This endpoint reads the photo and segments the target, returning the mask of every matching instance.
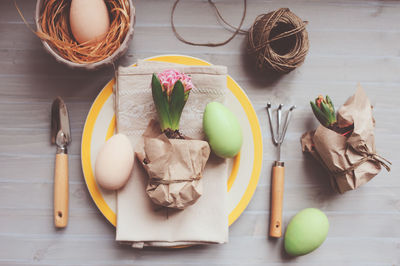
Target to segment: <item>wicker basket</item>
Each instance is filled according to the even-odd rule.
[[[126,35],[125,38],[119,47],[108,57],[102,60],[92,63],[79,63],[73,62],[61,56],[49,45],[47,41],[42,39],[42,43],[46,51],[52,55],[57,61],[62,63],[72,68],[86,69],[91,70],[97,69],[104,66],[112,64],[116,60],[126,52],[128,48],[128,44],[130,40],[133,36],[135,20],[135,8],[133,4],[132,0],[126,0],[129,2],[130,14],[130,25],[129,30]],[[35,18],[36,25],[37,31],[41,30],[39,19],[40,19],[40,14],[44,0],[38,0],[36,5]]]

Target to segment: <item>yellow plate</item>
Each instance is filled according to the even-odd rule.
[[[232,78],[228,75],[227,80],[227,86],[230,92],[227,96],[227,107],[236,115],[243,130],[243,145],[240,154],[233,159],[231,172],[228,181],[228,193],[229,225],[236,221],[247,206],[253,195],[257,185],[261,169],[262,161],[262,138],[260,126],[255,112],[248,98],[244,92]],[[104,190],[98,186],[95,180],[93,171],[96,157],[99,150],[103,143],[114,134],[115,124],[115,118],[113,104],[113,96],[112,92],[114,80],[111,80],[102,90],[93,103],[86,120],[83,132],[81,147],[81,157],[84,176],[90,194],[98,208],[112,225],[116,226],[116,193]],[[183,64],[186,65],[212,65],[209,63],[197,58],[187,56],[175,55],[165,55],[145,59],[149,61],[158,61]],[[240,156],[244,154],[247,156]]]

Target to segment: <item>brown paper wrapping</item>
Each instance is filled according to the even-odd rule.
[[[168,139],[165,135],[161,133],[159,124],[153,119],[149,124],[147,129],[138,144],[135,153],[139,161],[146,171],[149,178],[146,190],[147,194],[155,204],[171,208],[182,209],[195,203],[202,194],[202,174],[210,154],[210,149],[209,145],[206,141],[186,139]]]
[[[390,172],[390,168],[386,165],[391,163],[376,154],[374,135],[374,130],[375,122],[372,113],[372,107],[363,89],[359,84],[356,93],[348,99],[344,105],[339,110],[337,115],[339,127],[345,127],[354,124],[354,129],[350,137],[343,136],[321,125],[315,130],[307,132],[301,137],[301,143],[303,152],[308,152],[321,164],[328,170],[332,187],[339,193],[343,193],[349,190],[352,190],[366,183],[379,173],[382,165]]]

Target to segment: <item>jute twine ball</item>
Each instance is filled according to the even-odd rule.
[[[309,48],[308,34],[305,28],[307,22],[304,22],[287,8],[282,8],[273,12],[259,15],[249,30],[248,37],[248,45],[249,53],[255,56],[256,66],[259,69],[266,67],[282,73],[287,73],[301,65],[304,61]]]

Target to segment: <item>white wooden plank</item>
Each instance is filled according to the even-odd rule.
[[[398,224],[400,217],[398,213],[365,214],[359,213],[355,216],[353,213],[335,212],[328,212],[327,213],[330,225],[328,237],[358,238],[373,237],[379,238],[383,237],[388,238],[398,238],[400,234],[399,229],[396,223]],[[248,237],[248,236],[261,237],[268,235],[268,227],[266,226],[269,219],[269,213],[262,214],[246,211],[243,215],[230,229],[230,236],[241,237],[241,236]],[[284,210],[283,219],[286,228],[286,226],[290,220],[297,212],[289,211]]]
[[[267,1],[263,0],[248,1],[247,18],[244,26],[249,26],[254,20],[256,16],[264,12],[268,12],[283,7],[288,7],[301,17],[310,22],[310,27],[319,24],[319,28],[324,29],[330,29],[335,28],[343,30],[350,29],[386,30],[390,28],[397,29],[395,24],[387,24],[388,18],[396,18],[398,14],[396,10],[398,6],[396,1],[378,1],[374,0],[368,1],[361,0],[353,1],[316,1],[310,0],[306,1],[280,0]],[[177,25],[196,25],[215,26],[217,22],[212,9],[205,1],[192,0],[190,1],[182,1],[179,5],[176,11],[176,19]],[[162,25],[169,26],[170,11],[172,7],[173,1],[139,1],[135,2],[137,21],[137,25]],[[222,1],[215,1],[221,12],[226,19],[234,24],[239,22],[242,11],[242,5],[243,1],[235,1],[226,0]],[[2,15],[0,23],[22,23],[17,12],[14,12],[14,6],[11,0],[1,1],[0,11]],[[29,22],[33,23],[33,14],[36,0],[18,1],[18,4]],[[336,14],[333,16],[327,16],[326,14]]]
[[[294,263],[321,263],[328,261],[337,265],[352,265],[352,263],[370,263],[395,264],[399,263],[399,258],[395,256],[399,251],[399,240],[391,238],[363,238],[359,239],[345,238],[328,238],[322,246],[311,255],[295,258],[291,258],[284,254],[282,248],[282,241],[273,241],[262,238],[231,237],[229,245],[194,247],[176,251],[155,249],[133,250],[127,246],[121,246],[114,241],[102,238],[70,239],[65,239],[63,234],[58,234],[51,238],[32,238],[26,241],[25,237],[18,238],[12,237],[4,237],[8,244],[5,248],[0,250],[0,257],[5,256],[10,260],[28,260],[58,264],[67,261],[76,264],[86,261],[105,264],[113,263],[117,260],[122,263],[138,263],[145,262],[149,264],[166,263],[167,266],[169,261],[174,260],[185,265],[200,261],[205,264],[215,264],[258,265],[265,261],[275,263],[279,262]],[[246,253],[242,254],[245,248]]]
[[[342,195],[336,193],[327,185],[296,187],[289,186],[285,188],[284,203],[284,207],[285,211],[298,211],[307,207],[315,207],[327,212],[331,211],[356,214],[361,213],[398,213],[400,208],[398,197],[400,191],[400,187],[375,187],[366,185],[355,191],[350,191]],[[2,182],[0,189],[0,208],[35,209],[52,209],[53,205],[52,199],[53,191],[53,184],[49,183],[14,183]],[[84,183],[72,183],[70,186],[70,205],[72,209],[86,210],[92,208],[92,201]],[[268,187],[261,186],[257,188],[253,198],[246,210],[250,212],[259,213],[267,213],[269,208],[269,191]],[[289,181],[292,177],[288,176]]]
[[[350,29],[344,31],[339,29],[326,30],[309,28],[308,32],[311,45],[310,50],[310,54],[344,55],[351,56],[398,56],[398,51],[395,45],[386,45],[398,42],[400,35],[400,30],[374,31]],[[1,40],[2,45],[10,49],[5,53],[4,51],[1,56],[5,59],[18,55],[24,51],[29,52],[35,51],[37,56],[43,57],[45,53],[37,37],[23,24],[4,24],[0,23],[0,27],[7,38]],[[145,26],[137,25],[135,28],[135,35],[131,47],[137,51],[150,51],[154,49],[168,51],[174,50],[177,44],[182,50],[182,52],[194,52],[192,47],[181,43],[176,40],[164,44],[158,48],[158,44],[151,41],[153,37],[145,33],[151,31],[162,38],[175,38],[169,26],[163,26],[153,25]],[[196,37],[188,37],[192,40],[200,42],[210,36],[220,36],[215,41],[226,39],[230,33],[218,25],[214,27],[187,26],[179,28],[179,32],[184,36],[190,36],[194,32]],[[232,41],[228,46],[212,49],[208,47],[201,47],[196,49],[195,53],[214,53],[239,54],[242,52],[241,48],[246,40],[246,35],[241,35]]]
[[[0,155],[0,184],[5,183],[12,183],[16,186],[21,183],[37,184],[44,183],[52,183],[53,181],[54,168],[53,163],[55,159],[55,149],[53,154],[49,154],[29,155],[25,154],[15,155]],[[79,155],[69,155],[69,182],[80,184],[84,182],[81,166],[81,159]],[[25,167],[20,166],[24,163],[29,165],[29,173]]]
[[[400,229],[397,225],[400,221],[400,214],[396,213],[382,213],[378,214],[362,213],[358,213],[356,216],[352,213],[329,211],[326,212],[330,222],[329,237],[370,238],[400,238]],[[3,209],[0,209],[0,236],[18,237],[25,236],[28,238],[45,237],[50,237],[58,231],[53,227],[52,209]],[[114,238],[115,230],[97,210],[96,212],[95,207],[91,210],[79,210],[73,209],[70,215],[70,223],[65,230],[66,238],[80,239],[100,237],[105,238],[109,241]],[[267,228],[266,224],[269,218],[269,213],[258,213],[246,211],[241,218],[230,227],[230,236],[235,238],[246,237],[254,237],[261,238],[267,236]],[[295,214],[295,211],[285,211],[283,217],[285,227]],[[36,220],[36,224],[31,222]]]

